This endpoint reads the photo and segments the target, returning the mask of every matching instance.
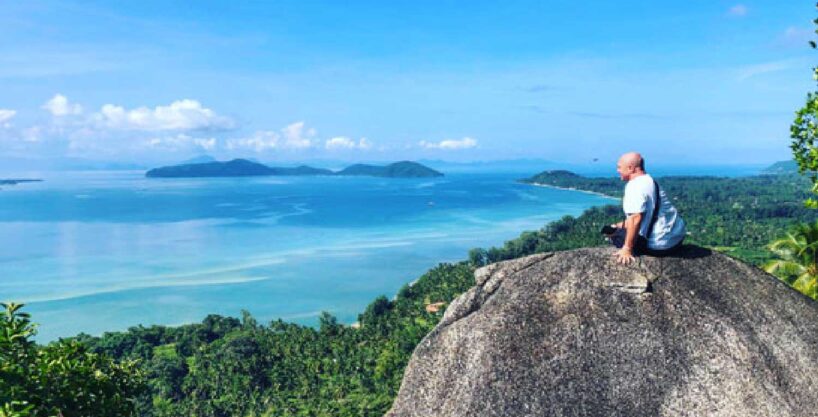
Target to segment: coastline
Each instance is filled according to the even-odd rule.
[[[608,195],[603,193],[585,190],[575,188],[571,187],[561,187],[553,185],[534,182],[523,182],[526,184],[532,185],[534,186],[551,188],[555,189],[571,191],[580,192],[607,198],[612,199],[619,200],[620,198]]]
[[[517,181],[524,184],[547,188],[584,193],[618,201],[622,199],[621,198],[608,195],[603,193],[591,191],[568,187],[561,187],[548,184],[533,182]],[[422,277],[423,274],[406,284],[410,287],[414,286]],[[344,324],[354,328],[359,328],[361,324],[357,321]],[[390,300],[394,302],[398,298],[399,290],[393,294]],[[559,220],[557,219],[546,222],[543,226],[544,227]],[[468,258],[453,262],[464,262],[468,260]],[[530,230],[523,230],[518,233],[523,233]],[[590,206],[594,208],[599,206]],[[505,240],[502,244],[506,244]],[[509,239],[514,240],[515,238]]]

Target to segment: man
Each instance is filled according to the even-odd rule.
[[[621,249],[615,253],[617,263],[629,264],[635,260],[634,255],[666,256],[679,248],[686,234],[685,224],[665,193],[644,169],[644,161],[641,155],[635,152],[630,152],[621,156],[617,164],[617,170],[622,180],[627,182],[623,199],[623,207],[626,217],[625,221],[606,227],[605,232],[616,247]]]

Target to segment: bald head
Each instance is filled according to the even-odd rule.
[[[628,181],[645,173],[644,168],[644,161],[641,155],[636,152],[629,152],[622,155],[617,162],[617,171],[623,181]]]
[[[636,152],[629,152],[622,155],[619,160],[620,162],[629,166],[637,167],[642,170],[644,170],[644,164],[642,156]]]

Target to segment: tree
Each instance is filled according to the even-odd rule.
[[[36,326],[30,322],[29,314],[21,312],[22,304],[1,304],[5,311],[0,311],[0,417],[45,416],[83,417],[104,416],[129,416],[134,414],[136,397],[142,392],[144,385],[141,372],[137,368],[136,362],[128,361],[117,363],[103,355],[91,352],[85,345],[74,340],[61,340],[42,347],[35,344],[30,338],[36,334]]]
[[[36,346],[28,339],[36,334],[36,325],[31,323],[29,314],[20,311],[23,305],[14,303],[0,304],[6,311],[0,311],[0,417],[19,417],[33,415],[34,405],[30,405],[26,386],[31,372],[34,367],[35,351]]]
[[[338,323],[337,318],[328,312],[324,311],[319,315],[319,328],[321,333],[326,334],[331,336],[337,334],[340,328],[340,324]]]
[[[779,276],[797,290],[814,299],[818,299],[818,222],[810,224],[798,224],[783,238],[774,241],[769,245],[769,249],[781,258],[767,263],[764,268],[768,272]]]
[[[793,140],[791,148],[800,173],[808,173],[812,182],[812,194],[818,194],[818,148],[815,143],[818,136],[818,91],[808,93],[805,105],[796,112],[796,116],[791,126],[791,136]],[[811,208],[818,208],[818,200],[810,198],[804,203]],[[818,67],[813,67],[813,78],[818,82]],[[810,41],[810,46],[815,50],[817,46],[815,41]],[[818,27],[818,18],[812,21]],[[818,34],[818,28],[814,31]]]
[[[765,270],[778,276],[797,290],[814,299],[818,299],[818,248],[818,223],[813,224],[798,224],[783,238],[774,241],[767,247],[780,258],[770,261],[764,266]],[[801,174],[808,174],[812,184],[811,191],[813,195],[818,194],[818,147],[816,143],[818,139],[818,91],[807,93],[806,104],[796,112],[796,116],[790,128],[792,141],[791,148]],[[810,196],[805,202],[806,207],[814,209],[818,208],[818,200]],[[813,79],[818,81],[818,67],[813,67]],[[815,41],[809,41],[811,48],[816,49],[818,45]],[[818,33],[818,18],[812,21],[816,26],[815,33]]]
[[[468,253],[469,260],[471,264],[477,267],[485,266],[488,262],[488,254],[486,250],[482,248],[472,248]]]

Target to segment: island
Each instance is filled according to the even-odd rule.
[[[562,189],[577,190],[618,197],[620,196],[624,185],[619,179],[614,177],[604,178],[591,178],[582,176],[567,170],[548,170],[540,173],[529,178],[518,180],[521,182],[538,186],[545,186]]]
[[[7,185],[16,185],[21,183],[36,182],[40,182],[43,180],[39,179],[0,179],[0,186]]]
[[[797,163],[793,160],[788,160],[786,161],[780,161],[775,163],[764,169],[759,173],[762,175],[790,175],[799,173],[799,168]]]
[[[416,162],[406,161],[397,162],[383,166],[356,164],[336,172],[328,169],[316,168],[304,165],[295,167],[272,167],[244,159],[235,159],[224,162],[215,161],[202,163],[184,164],[162,167],[149,170],[145,175],[150,178],[181,178],[204,177],[231,177],[264,176],[364,176],[399,178],[441,177],[443,174]]]
[[[335,175],[354,176],[398,177],[440,177],[444,174],[418,163],[409,161],[402,161],[383,166],[378,166],[362,164],[355,164],[335,173]]]

